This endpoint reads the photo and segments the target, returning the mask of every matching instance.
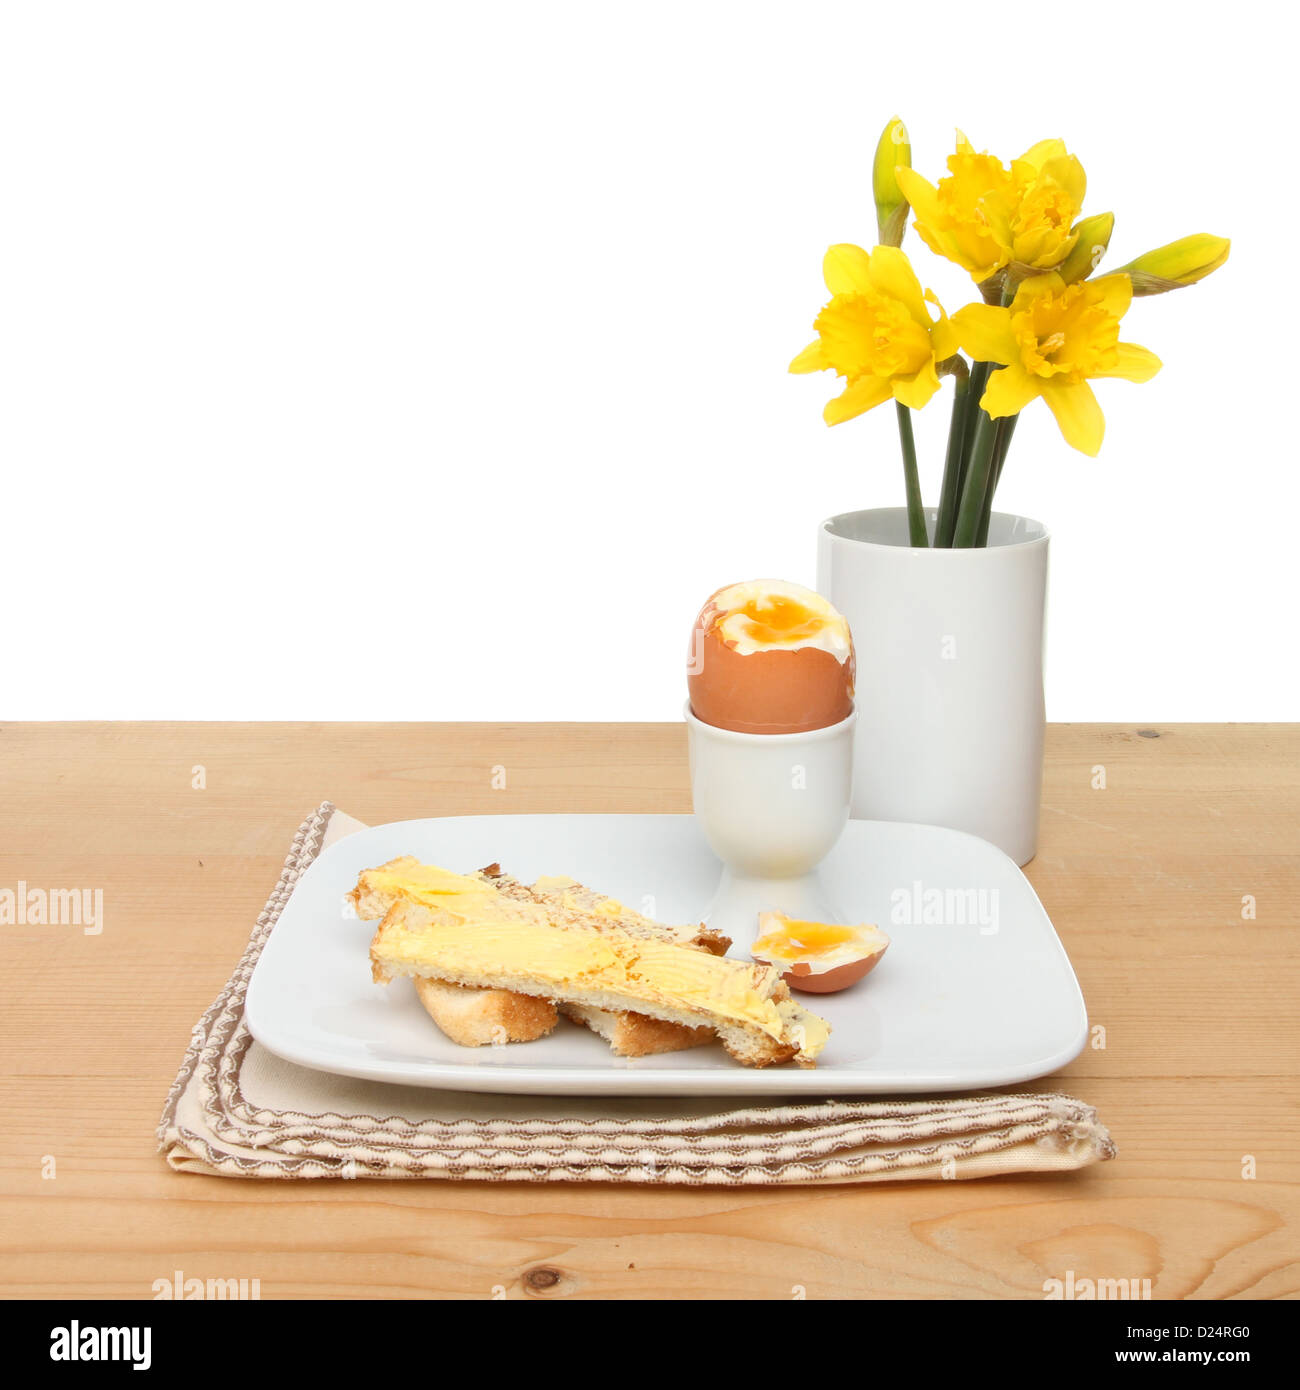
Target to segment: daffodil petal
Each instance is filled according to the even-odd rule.
[[[1020,312],[1027,307],[1029,301],[1044,294],[1058,294],[1065,289],[1065,282],[1059,274],[1054,271],[1024,279],[1017,287],[1011,306],[1012,312]]]
[[[839,244],[829,248],[823,261],[823,270],[826,286],[832,295],[866,291],[870,285],[870,257],[864,249],[852,244]]]
[[[1023,154],[1017,162],[1029,164],[1035,171],[1040,171],[1049,160],[1066,156],[1066,144],[1061,138],[1039,141]]]
[[[891,393],[888,379],[872,375],[860,378],[849,385],[841,395],[828,402],[824,409],[824,419],[828,425],[834,425],[855,417],[890,399]]]
[[[1077,157],[1062,153],[1059,157],[1055,156],[1048,159],[1040,166],[1040,176],[1051,179],[1063,188],[1077,208],[1082,206],[1086,195],[1086,172]]]
[[[920,326],[930,330],[931,320],[925,306],[921,287],[906,255],[899,248],[878,245],[869,258],[871,283],[879,292],[902,303],[912,318]]]
[[[1115,319],[1120,319],[1130,308],[1132,297],[1132,282],[1127,274],[1113,273],[1088,281],[1091,302],[1099,304]]]
[[[1043,398],[1052,412],[1066,442],[1076,449],[1091,456],[1096,456],[1102,443],[1105,425],[1103,414],[1090,385],[1086,380],[1071,384],[1044,383],[1042,390]]]
[[[823,361],[821,340],[817,339],[812,342],[795,357],[790,364],[788,370],[792,373],[807,373],[825,369],[827,364]]]
[[[1118,362],[1109,370],[1098,370],[1091,373],[1096,377],[1118,378],[1137,383],[1148,382],[1160,369],[1163,363],[1153,352],[1137,344],[1120,342],[1116,345],[1118,354]]]
[[[1011,326],[1011,316],[1007,309],[992,305],[970,304],[957,311],[951,318],[950,324],[960,347],[971,354],[976,360],[994,362],[1005,365],[1018,359],[1018,350]]]
[[[938,320],[930,324],[930,335],[933,352],[937,361],[942,361],[954,355],[960,346],[956,332],[937,298],[931,291],[927,290],[924,295],[925,301],[935,306],[938,311]]]
[[[895,169],[895,177],[902,192],[917,218],[918,222],[927,223],[938,221],[941,214],[940,202],[937,189],[913,168],[900,166]]]
[[[912,225],[921,239],[932,252],[968,271],[977,284],[1000,268],[1000,264],[986,265],[975,265],[958,237],[938,231],[918,219]]]
[[[979,404],[989,416],[996,419],[1017,414],[1041,394],[1043,382],[1026,372],[1020,364],[1014,363],[990,374],[985,392]]]
[[[918,199],[930,203],[937,201],[937,189],[911,166],[897,166],[894,173],[900,189],[909,203],[915,208]]]
[[[928,403],[940,386],[940,381],[932,361],[909,377],[899,376],[891,379],[890,387],[893,397],[900,403],[913,409],[921,409]]]

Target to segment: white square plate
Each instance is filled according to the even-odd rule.
[[[563,1020],[552,1035],[528,1044],[463,1049],[443,1036],[420,1006],[410,980],[372,984],[367,950],[374,926],[349,916],[345,898],[361,870],[405,854],[464,873],[496,861],[525,883],[543,874],[567,874],[664,922],[698,921],[715,887],[720,868],[689,815],[539,815],[444,818],[392,823],[356,832],[326,849],[302,877],[258,960],[246,999],[246,1018],[253,1037],[278,1055],[311,1068],[394,1083],[476,1091],[644,1095],[823,1095],[947,1091],[1002,1085],[1046,1075],[1079,1054],[1088,1034],[1084,1003],[1069,960],[1032,888],[1013,862],[992,845],[962,832],[910,824],[852,821],[822,870],[828,893],[850,920],[876,922],[893,938],[885,958],[863,982],[837,995],[800,995],[834,1030],[816,1068],[743,1068],[717,1046],[637,1059],[619,1059],[597,1035]]]

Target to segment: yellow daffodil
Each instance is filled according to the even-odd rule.
[[[897,172],[899,168],[910,168],[911,150],[908,132],[900,118],[894,117],[888,122],[878,142],[873,161],[873,194],[877,215],[879,243],[897,248],[902,242],[909,206],[898,185]]]
[[[956,153],[947,160],[949,174],[934,186],[910,168],[897,168],[897,183],[916,214],[915,229],[932,250],[964,267],[978,284],[1012,266],[1019,277],[1058,267],[1074,248],[1079,231],[1074,224],[1086,193],[1086,176],[1078,159],[1068,153],[1062,140],[1040,141],[1007,168],[995,156],[976,152],[966,137],[959,132]]]
[[[1198,234],[1183,238],[1140,256],[1121,269],[1132,278],[1134,296],[1142,296],[1162,293],[1196,283],[1223,265],[1229,256],[1230,240],[1209,234]]]
[[[1140,383],[1150,379],[1161,366],[1159,359],[1144,347],[1119,341],[1119,324],[1130,305],[1133,289],[1127,274],[1115,274],[1067,285],[1060,275],[1051,273],[1023,281],[1009,307],[972,303],[954,314],[951,321],[961,347],[980,360],[998,364],[1003,368],[992,372],[980,404],[992,419],[1016,415],[1034,399],[1041,396],[1051,410],[1067,442],[1084,453],[1097,455],[1104,433],[1104,420],[1089,380],[1113,376]]]
[[[823,266],[826,285],[832,297],[815,320],[817,338],[795,358],[788,369],[796,374],[831,369],[848,382],[843,393],[826,405],[823,416],[830,426],[853,418],[892,398],[911,408],[923,408],[940,386],[936,365],[955,353],[957,344],[950,322],[932,293],[923,290],[904,253],[895,247],[878,246],[870,253],[855,245],[843,244],[829,248]],[[931,318],[926,301],[938,309],[937,320]]]

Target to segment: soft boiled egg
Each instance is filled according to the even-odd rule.
[[[792,919],[779,911],[759,914],[759,935],[750,950],[753,957],[782,971],[784,980],[793,989],[813,993],[837,992],[859,981],[877,965],[889,944],[889,937],[872,924],[840,925]]]
[[[700,721],[738,733],[777,734],[804,732],[837,724],[852,713],[856,658],[847,621],[821,594],[787,581],[764,579],[729,585],[714,593],[696,619],[688,670],[691,710]]]

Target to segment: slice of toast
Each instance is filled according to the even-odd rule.
[[[608,921],[597,925],[589,914],[482,890],[481,879],[460,893],[448,893],[430,906],[403,896],[394,902],[377,929],[371,948],[372,976],[381,984],[397,976],[430,977],[463,985],[508,990],[586,1009],[637,1013],[665,1023],[714,1032],[734,1058],[753,1067],[793,1060],[812,1066],[830,1031],[826,1023],[794,1003],[779,973],[770,966],[717,956],[707,951],[624,930]]]
[[[493,864],[473,876],[503,895],[521,901],[536,901],[595,918],[597,926],[609,924],[634,934],[677,942],[721,955],[729,948],[730,939],[702,925],[672,926],[655,922],[565,876],[541,879],[528,888]],[[477,1018],[473,994],[463,987],[461,994],[445,996],[434,990],[420,992],[421,1002],[444,1033],[460,1042],[460,1036],[483,1035],[485,1041],[528,1042],[549,1032],[555,1021],[553,1004],[549,1027],[543,1027],[544,1017],[525,1005],[526,995],[520,995],[512,1006],[503,990],[484,991]],[[633,1057],[682,1050],[709,1042],[713,1035],[709,1030],[673,1024],[624,1011],[614,1012],[577,1007],[565,1015],[602,1036],[618,1055]],[[381,919],[400,896],[410,896],[427,903],[459,876],[448,876],[408,855],[362,873],[350,897],[363,920]]]
[[[567,1018],[588,1028],[607,1041],[616,1056],[638,1057],[678,1051],[712,1042],[716,1036],[709,1027],[690,1027],[681,1023],[669,1022],[632,1011],[611,1011],[573,1003],[560,1003],[557,1010]]]
[[[558,1008],[549,1000],[528,996],[505,990],[469,988],[428,977],[420,977],[413,981],[420,1001],[442,1032],[455,1043],[468,1047],[531,1041],[549,1034],[558,1022]]]

